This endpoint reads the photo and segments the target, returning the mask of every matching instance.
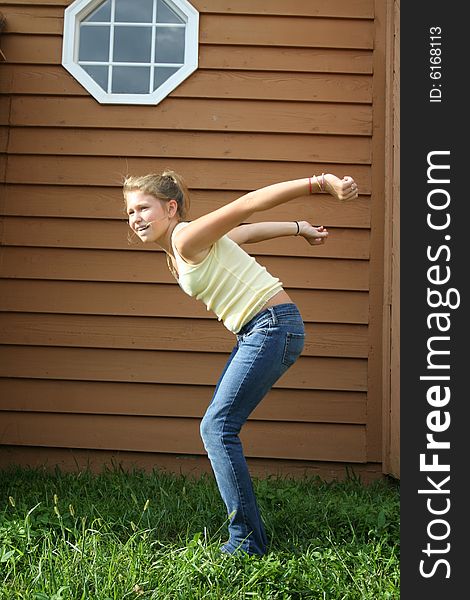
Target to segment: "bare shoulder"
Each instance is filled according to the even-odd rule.
[[[172,243],[175,250],[184,262],[192,265],[196,265],[202,262],[206,258],[210,251],[211,247],[206,248],[198,251],[189,253],[186,249],[188,244],[184,245],[183,246],[182,239],[185,240],[186,236],[186,232],[184,230],[187,223],[182,226],[177,226],[172,236]]]

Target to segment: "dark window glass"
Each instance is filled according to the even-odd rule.
[[[115,22],[130,22],[151,23],[152,21],[153,7],[153,0],[115,0]]]
[[[150,63],[152,29],[149,27],[115,26],[114,31],[114,39],[113,62],[135,62]]]
[[[82,65],[82,67],[92,78],[105,92],[107,92],[108,86],[108,67],[106,66]]]
[[[111,0],[107,0],[92,12],[91,12],[89,16],[84,19],[83,22],[110,22],[111,18]]]
[[[112,81],[112,93],[137,94],[145,94],[149,93],[150,68],[148,67],[122,66],[113,66]]]
[[[107,62],[109,59],[109,51],[110,29],[108,26],[93,26],[81,25],[80,28],[79,55],[78,57],[79,61],[86,61]]]
[[[157,22],[162,23],[179,23],[181,24],[185,22],[175,11],[171,9],[169,5],[163,0],[158,0],[157,7]]]
[[[185,29],[180,27],[157,27],[156,34],[155,57],[155,62],[160,63],[184,63],[185,36]]]
[[[156,67],[154,71],[154,91],[165,82],[168,78],[179,70],[179,68],[169,67]]]

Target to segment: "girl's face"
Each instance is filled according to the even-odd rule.
[[[170,221],[169,208],[168,204],[159,200],[153,196],[140,191],[132,191],[127,193],[126,200],[129,225],[132,231],[138,235],[142,242],[152,242],[156,241],[163,236],[168,227]]]

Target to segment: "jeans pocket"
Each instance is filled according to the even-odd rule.
[[[300,355],[304,347],[305,338],[305,334],[301,333],[291,333],[287,332],[286,337],[284,350],[282,362],[285,366],[290,367],[297,359]]]

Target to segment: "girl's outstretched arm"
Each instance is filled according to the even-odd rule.
[[[260,222],[241,225],[228,232],[228,236],[239,245],[255,243],[281,237],[296,236],[303,237],[312,245],[320,244],[325,242],[328,235],[327,230],[322,226],[314,226],[306,221],[289,221],[285,222]]]
[[[320,182],[318,178],[305,178],[273,184],[248,193],[226,205],[191,222],[176,234],[174,241],[180,255],[189,262],[197,263],[203,260],[210,248],[216,241],[257,212],[268,210],[303,195],[325,191],[340,200],[349,200],[357,197],[357,186],[352,177],[347,176],[341,179],[331,174],[323,175]]]

